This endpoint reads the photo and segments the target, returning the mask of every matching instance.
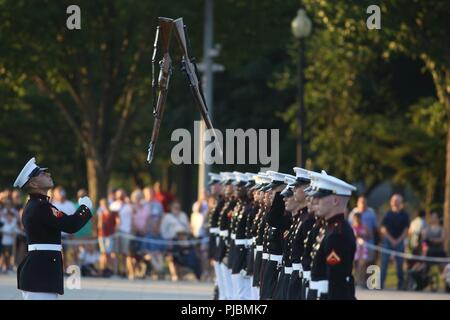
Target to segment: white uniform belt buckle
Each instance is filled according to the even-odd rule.
[[[293,271],[297,271],[301,272],[303,271],[301,263],[293,263],[292,265]]]
[[[219,234],[220,228],[216,227],[214,228],[210,228],[209,230],[210,234]]]
[[[282,259],[283,256],[281,255],[276,255],[270,254],[269,260],[271,261],[275,261],[276,262],[281,263]]]
[[[228,230],[220,230],[219,233],[219,235],[223,237],[227,237],[229,233]]]
[[[236,234],[235,233],[231,233],[231,239],[234,240],[236,239]]]
[[[317,290],[317,294],[319,298],[321,294],[327,294],[328,292],[328,280],[322,280],[318,281],[310,281],[309,289]]]
[[[303,278],[309,281],[311,278],[311,272],[309,271],[303,271]]]
[[[248,246],[252,246],[253,243],[253,239],[246,239],[246,245]]]
[[[270,253],[263,253],[262,255],[262,259],[264,259],[268,260],[270,255],[268,254]]]
[[[59,244],[31,244],[29,245],[28,246],[28,251],[60,251],[62,250],[62,246]]]
[[[294,267],[284,267],[284,273],[287,274],[292,274],[293,268]]]
[[[262,251],[263,250],[263,246],[261,245],[257,245],[256,247],[256,251]]]

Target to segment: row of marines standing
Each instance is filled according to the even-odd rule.
[[[279,300],[356,299],[352,272],[353,260],[356,246],[354,234],[344,215],[347,203],[355,187],[324,172],[319,173],[296,167],[294,167],[295,176],[272,171],[257,174],[233,172],[210,173],[210,186],[212,194],[216,197],[216,205],[209,214],[209,245],[208,254],[214,265],[218,293],[217,298],[223,300],[259,300],[275,299]]]

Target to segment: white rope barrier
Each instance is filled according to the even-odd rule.
[[[115,234],[116,237],[122,237],[141,242],[146,243],[156,244],[175,245],[192,245],[204,243],[207,243],[209,238],[208,237],[204,237],[199,239],[185,240],[178,240],[156,239],[149,239],[144,237],[140,237],[130,234],[122,233],[120,232]]]
[[[181,246],[194,245],[208,243],[209,237],[203,237],[198,239],[186,240],[178,240],[156,239],[151,239],[121,232],[118,232],[113,235],[114,239],[118,239],[120,237],[144,243],[159,245],[183,245]],[[369,249],[377,251],[383,254],[387,254],[402,258],[411,260],[415,260],[427,262],[444,263],[450,263],[450,258],[433,257],[421,256],[408,253],[401,252],[389,249],[376,245],[366,242],[365,241],[363,245]],[[98,239],[62,239],[62,244],[67,245],[77,245],[96,244],[98,243]],[[25,235],[23,231],[19,231],[15,234]]]
[[[179,240],[157,239],[151,239],[121,232],[117,232],[111,236],[115,239],[124,238],[144,243],[159,245],[183,245],[181,246],[194,245],[208,243],[208,237],[203,237],[198,239],[184,240]],[[67,245],[73,245],[94,244],[98,244],[98,239],[66,239],[62,238],[62,244]],[[15,235],[25,235],[24,231],[17,231]]]
[[[431,257],[415,255],[408,253],[401,252],[389,249],[376,245],[366,242],[364,242],[364,246],[370,249],[378,251],[378,252],[404,258],[404,259],[417,260],[427,262],[446,263],[450,263],[450,258]]]

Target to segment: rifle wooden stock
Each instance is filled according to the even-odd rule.
[[[183,22],[183,18],[179,18],[175,20],[174,19],[173,23],[175,26],[175,33],[181,49],[182,50],[182,54],[187,57],[189,56],[188,49],[187,41],[184,29],[185,27]]]
[[[163,17],[159,17],[158,20],[159,20],[159,24],[161,35],[163,51],[164,53],[168,53],[169,52],[171,36],[172,31],[173,27],[173,19]]]

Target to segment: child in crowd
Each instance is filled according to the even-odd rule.
[[[368,256],[368,251],[365,245],[365,241],[369,235],[366,227],[362,223],[362,217],[360,213],[355,213],[353,217],[352,226],[356,239],[357,244],[354,261],[355,265],[355,279],[357,285],[364,286],[365,280],[365,273],[366,263]]]

